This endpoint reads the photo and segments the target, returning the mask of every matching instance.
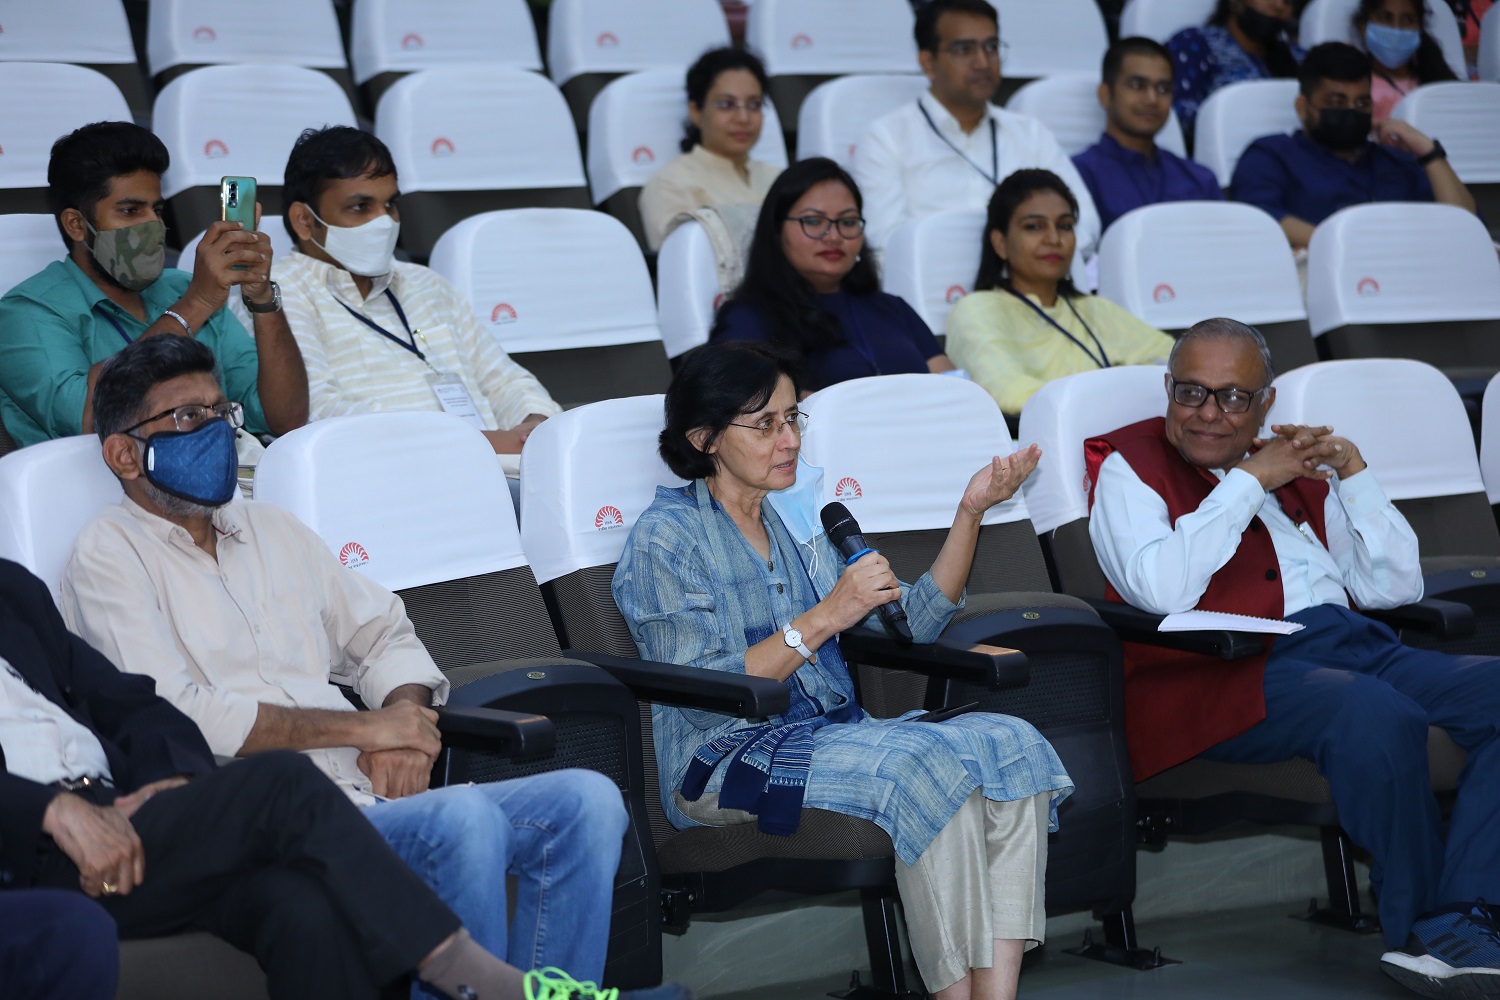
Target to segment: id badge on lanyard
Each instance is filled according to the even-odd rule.
[[[426,373],[426,379],[433,390],[444,412],[463,419],[480,430],[485,429],[483,421],[467,388],[460,377],[454,373],[438,371],[434,369]]]

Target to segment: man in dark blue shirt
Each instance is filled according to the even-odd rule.
[[[1105,229],[1124,213],[1147,204],[1191,200],[1222,200],[1223,195],[1211,170],[1157,147],[1155,137],[1167,123],[1173,98],[1173,65],[1167,48],[1148,38],[1135,37],[1118,40],[1105,54],[1098,98],[1107,115],[1106,129],[1098,143],[1074,157],[1074,164],[1090,190]]]
[[[1401,121],[1389,119],[1372,127],[1371,68],[1369,57],[1348,44],[1329,41],[1310,50],[1302,65],[1296,111],[1304,127],[1294,134],[1262,137],[1248,147],[1235,168],[1230,189],[1232,198],[1262,208],[1279,221],[1293,248],[1306,247],[1316,226],[1333,213],[1348,206],[1379,201],[1437,201],[1475,212],[1475,200],[1452,170],[1441,143]]]

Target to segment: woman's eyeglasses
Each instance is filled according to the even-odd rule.
[[[720,112],[731,113],[743,109],[749,113],[753,114],[762,113],[764,101],[759,98],[753,98],[742,101],[732,98],[725,98],[709,102],[710,107]]]
[[[799,224],[804,235],[811,239],[817,240],[825,238],[832,228],[837,227],[840,236],[846,239],[853,239],[861,235],[865,226],[865,219],[857,216],[848,216],[832,219],[819,215],[807,215],[800,217],[788,217],[786,221],[794,221]]]
[[[739,427],[756,431],[761,438],[769,440],[778,437],[784,429],[791,428],[799,437],[806,432],[808,415],[800,410],[785,416],[767,415],[755,423],[746,423],[730,422],[729,426]]]

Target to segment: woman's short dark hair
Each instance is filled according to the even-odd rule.
[[[1456,75],[1443,53],[1441,46],[1426,28],[1432,14],[1424,0],[1411,0],[1416,6],[1421,23],[1419,47],[1412,62],[1413,69],[1420,85],[1435,82],[1457,80]],[[1376,10],[1382,6],[1384,0],[1361,0],[1351,21],[1361,33],[1361,42],[1363,30]],[[1446,4],[1438,16],[1444,16],[1449,12]]]
[[[372,133],[348,126],[328,126],[321,129],[307,129],[302,132],[292,148],[284,173],[282,204],[288,207],[296,202],[303,202],[317,211],[318,199],[334,181],[356,178],[394,176],[396,169],[390,149]],[[288,214],[284,212],[283,223],[295,244],[299,239]]]
[[[1027,168],[1012,172],[997,186],[988,204],[986,223],[981,242],[981,259],[974,286],[975,291],[1011,287],[1009,268],[992,246],[991,234],[996,231],[1008,234],[1010,224],[1016,212],[1024,202],[1037,192],[1050,191],[1057,193],[1067,202],[1076,220],[1080,210],[1077,198],[1062,179],[1052,172],[1044,169]],[[1070,297],[1079,295],[1070,276],[1064,276],[1059,282],[1059,292]]]
[[[170,160],[166,147],[158,137],[148,130],[131,122],[94,122],[56,140],[51,149],[47,175],[49,206],[66,245],[71,253],[72,241],[63,229],[60,216],[68,208],[76,209],[92,224],[97,221],[95,213],[98,203],[107,196],[111,179],[145,170],[159,176],[167,170]]]
[[[659,437],[659,453],[674,474],[689,481],[713,476],[718,469],[714,457],[694,446],[688,435],[696,429],[707,428],[710,433],[704,444],[707,449],[738,416],[759,411],[766,405],[783,376],[791,380],[795,391],[801,395],[797,375],[790,360],[777,352],[753,343],[707,344],[686,354],[665,395],[665,425]]]
[[[831,159],[819,157],[802,160],[781,173],[769,189],[758,217],[742,281],[726,304],[714,331],[720,329],[725,310],[754,308],[763,319],[772,344],[784,354],[799,359],[846,342],[839,318],[823,308],[812,285],[791,265],[782,248],[783,224],[795,204],[816,184],[831,180],[843,184],[850,192],[857,207],[863,210],[862,194],[851,175]],[[842,290],[859,295],[870,295],[880,291],[879,278],[866,253],[860,254],[842,283]]]
[[[1273,78],[1296,78],[1298,74],[1298,63],[1284,37],[1279,37],[1267,45],[1265,64],[1268,71]],[[1236,0],[1218,0],[1216,7],[1207,24],[1211,26],[1227,27]],[[1293,3],[1298,11],[1306,3]]]
[[[155,385],[183,375],[201,373],[213,375],[216,368],[216,359],[211,349],[196,338],[174,335],[137,338],[103,363],[92,396],[92,412],[95,429],[101,441],[151,416],[142,412],[146,398]]]
[[[704,108],[708,95],[719,76],[725,72],[735,70],[748,71],[756,78],[764,95],[768,87],[768,77],[762,62],[751,52],[741,49],[726,47],[707,50],[688,70],[686,76],[686,91],[690,103],[701,112]],[[684,124],[685,135],[680,144],[681,152],[688,153],[702,141],[701,130],[689,119]]]

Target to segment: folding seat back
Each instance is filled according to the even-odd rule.
[[[493,331],[507,351],[533,372],[563,406],[625,394],[664,390],[670,376],[657,319],[648,270],[636,241],[620,221],[592,210],[532,208],[485,213],[463,221],[444,234],[433,250],[432,265],[468,298],[481,324]]]
[[[587,127],[589,106],[602,87],[621,73],[664,67],[683,69],[705,51],[732,44],[724,12],[717,0],[635,0],[624,4],[616,0],[554,0],[550,7],[547,34],[547,63],[549,76],[561,88],[580,132]]]
[[[665,238],[657,259],[657,307],[662,338],[667,356],[674,359],[707,342],[717,310],[730,290],[721,287],[714,248],[706,230],[695,220],[680,225]]]
[[[1347,42],[1363,49],[1363,39],[1359,37],[1353,25],[1353,17],[1358,8],[1358,0],[1312,0],[1301,13],[1298,36],[1299,44],[1308,49],[1318,44],[1331,41]],[[1425,28],[1438,43],[1449,65],[1460,80],[1469,80],[1461,35],[1451,8],[1442,0],[1425,0]]]
[[[281,189],[286,161],[296,140],[305,128],[356,124],[355,112],[344,90],[324,73],[295,65],[215,65],[180,75],[163,87],[154,104],[153,129],[170,152],[171,164],[162,178],[163,194],[169,201],[169,244],[203,231],[221,216],[219,188],[223,175],[250,176],[258,179],[257,198],[266,214],[282,213]]]
[[[831,79],[817,85],[805,96],[797,115],[797,156],[798,160],[821,156],[831,158],[847,169],[852,165],[855,148],[873,122],[904,103],[914,100],[930,87],[925,76],[910,71],[897,74],[852,74]]]
[[[130,110],[118,87],[100,72],[80,66],[58,63],[0,61],[0,92],[12,97],[0,102],[0,213],[36,213],[50,211],[47,199],[47,168],[53,142],[77,128],[96,121],[132,121]]]
[[[149,103],[133,45],[130,27],[122,0],[56,0],[46,3],[7,4],[0,41],[0,61],[28,61],[82,65],[102,73],[111,79],[124,95],[132,111],[142,115],[149,111]]]
[[[1147,37],[1164,43],[1179,31],[1188,27],[1204,25],[1214,12],[1216,0],[1127,0],[1120,16],[1119,37]]]
[[[55,218],[49,214],[0,214],[0,296],[44,268],[50,263],[66,256]]]
[[[546,715],[556,727],[556,751],[543,758],[510,757],[484,748],[452,748],[441,765],[446,782],[504,780],[573,766],[602,771],[618,784],[633,819],[616,879],[606,982],[641,986],[661,979],[656,870],[645,817],[645,787],[635,700],[625,687],[591,665],[562,657],[555,632],[523,551],[504,474],[485,438],[465,422],[442,413],[383,413],[331,418],[311,423],[274,441],[257,469],[256,498],[288,509],[318,533],[343,564],[398,593],[421,641],[452,683],[451,704],[485,706]]]
[[[252,5],[235,0],[153,0],[148,9],[146,49],[150,73],[159,85],[192,68],[207,65],[246,64],[272,64],[305,67],[324,71],[348,93],[349,77],[337,18],[331,0],[260,0]],[[235,94],[243,102],[245,93],[260,93],[260,87],[250,87]]]
[[[588,173],[593,203],[622,221],[645,246],[638,202],[641,188],[657,170],[679,154],[688,105],[682,69],[662,68],[621,75],[602,88],[589,109],[588,148]],[[761,136],[749,156],[781,168],[787,165],[787,152],[776,107],[769,99],[764,105]]]
[[[1310,325],[1323,357],[1409,357],[1435,365],[1459,382],[1463,394],[1477,397],[1500,364],[1500,265],[1484,225],[1467,211],[1443,204],[1379,203],[1345,208],[1322,222],[1315,231],[1308,252],[1307,299]]]
[[[1302,128],[1293,106],[1298,93],[1298,81],[1289,79],[1241,81],[1229,84],[1210,94],[1200,107],[1195,125],[1193,159],[1213,171],[1221,187],[1229,189],[1239,157],[1253,141],[1267,135],[1288,133]]]
[[[375,132],[390,148],[401,181],[403,216],[401,244],[412,255],[425,259],[440,236],[459,221],[482,212],[521,207],[589,208],[580,148],[558,88],[538,74],[508,67],[454,67],[415,72],[394,82],[381,97],[375,115]]]
[[[281,215],[262,215],[258,230],[268,235],[272,248],[273,260],[284,257],[295,249],[294,242],[287,230]],[[206,233],[200,232],[183,246],[176,266],[180,269],[191,272],[194,266],[196,250]]]
[[[905,299],[940,339],[945,335],[947,315],[954,303],[971,291],[977,273],[986,217],[983,211],[954,211],[937,213],[904,223],[893,232],[886,245],[882,268],[884,290]]]
[[[78,532],[106,506],[119,502],[123,495],[118,481],[103,460],[98,436],[88,434],[42,442],[0,457],[0,557],[20,563],[43,580],[57,601],[61,579]]]
[[[1070,73],[1045,76],[1025,83],[1006,101],[1006,108],[1038,119],[1052,132],[1065,152],[1072,157],[1098,142],[1106,127],[1106,115],[1098,100],[1099,73],[1096,68],[1089,73]],[[1170,111],[1166,125],[1155,138],[1159,147],[1180,156],[1187,156],[1182,130],[1175,111]]]
[[[1480,456],[1481,472],[1490,504],[1494,507],[1500,504],[1500,374],[1488,383],[1483,397],[1482,410],[1482,427],[1480,439]]]
[[[1418,88],[1403,98],[1392,112],[1392,117],[1407,122],[1428,136],[1441,136],[1451,167],[1474,197],[1481,217],[1486,223],[1493,237],[1500,238],[1500,82],[1474,83],[1463,80],[1429,84]]]
[[[1024,81],[1060,73],[1077,73],[1097,76],[1109,39],[1102,11],[1095,0],[1050,0],[1044,4],[1029,0],[999,0],[995,5],[998,11],[1002,46],[1002,82],[999,99],[1006,99]]]
[[[1478,58],[1478,70],[1480,80],[1488,82],[1500,82],[1500,16],[1491,16],[1487,12],[1481,24]],[[1491,12],[1496,8],[1492,7]]]
[[[834,76],[853,73],[911,73],[918,67],[911,5],[903,0],[863,0],[855,17],[844,0],[757,0],[748,10],[745,32],[746,46],[763,58],[770,81],[770,94],[789,123],[798,123],[801,104],[812,89]]]
[[[353,6],[350,34],[350,57],[354,83],[361,88],[368,106],[373,107],[389,84],[408,72],[462,65],[499,66],[541,71],[542,59],[530,10],[525,0],[447,0],[439,5],[423,0],[362,0]]]
[[[1251,206],[1230,202],[1179,202],[1145,206],[1125,214],[1104,233],[1099,252],[1099,293],[1152,325],[1174,334],[1212,316],[1228,316],[1258,327],[1271,346],[1274,363],[1281,372],[1317,360],[1293,258],[1279,225],[1264,212]]]

